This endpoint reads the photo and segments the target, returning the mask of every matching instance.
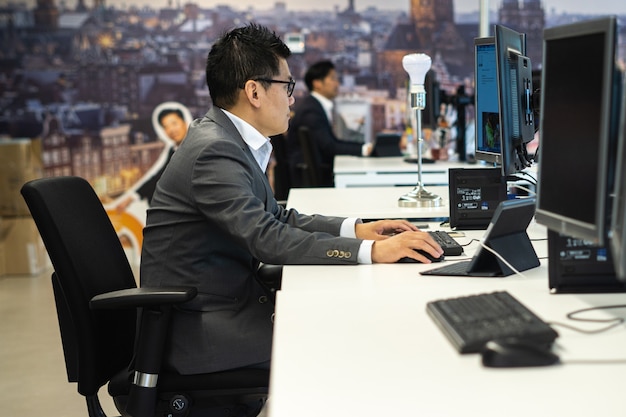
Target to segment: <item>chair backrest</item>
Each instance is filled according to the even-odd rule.
[[[291,187],[288,157],[286,143],[286,138],[284,134],[279,134],[271,137],[271,141],[273,148],[274,155],[276,163],[274,167],[274,192],[276,200],[287,200],[289,191]]]
[[[306,186],[311,187],[319,187],[321,184],[321,176],[319,172],[319,166],[320,162],[309,130],[305,125],[298,128],[298,138],[305,166],[305,170]]]
[[[95,191],[85,179],[77,177],[52,177],[33,180],[23,185],[21,191],[40,233],[54,268],[53,280],[58,279],[55,285],[55,299],[70,381],[78,382],[78,391],[83,395],[94,395],[114,375],[129,365],[132,359],[137,314],[135,309],[122,311],[90,310],[89,301],[93,296],[110,291],[137,287],[134,276],[119,239]],[[65,350],[67,343],[65,336],[74,338],[75,352]]]

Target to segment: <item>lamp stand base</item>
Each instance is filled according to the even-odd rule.
[[[417,186],[410,192],[404,195],[399,198],[398,203],[399,207],[438,207],[443,205],[443,199],[439,196],[429,192],[422,187],[421,186]]]

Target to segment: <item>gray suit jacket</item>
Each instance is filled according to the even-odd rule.
[[[356,264],[360,240],[338,237],[343,218],[306,215],[280,207],[275,200],[267,178],[254,159],[248,147],[228,117],[220,109],[213,107],[204,117],[193,122],[186,138],[173,156],[159,181],[147,216],[141,262],[141,284],[148,286],[190,285],[198,288],[199,296],[174,312],[171,343],[167,351],[168,365],[184,374],[202,373],[234,368],[269,361],[271,350],[273,304],[257,280],[257,270],[260,262],[271,264]]]

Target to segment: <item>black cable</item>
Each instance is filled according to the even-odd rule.
[[[575,316],[580,314],[592,311],[614,309],[622,308],[626,310],[626,304],[620,305],[612,305],[592,307],[576,310],[567,314],[566,317],[571,320],[575,321],[595,323],[611,323],[599,329],[590,330],[579,328],[566,323],[558,322],[550,322],[547,324],[560,326],[585,334],[598,334],[607,331],[624,323],[625,319],[621,317],[603,319],[581,318]]]
[[[511,181],[526,180],[532,184],[532,185],[537,186],[537,180],[533,176],[528,173],[524,171],[520,171],[520,172],[513,175],[511,175],[507,176],[507,181]],[[519,174],[525,175],[531,179],[523,178]]]
[[[470,245],[471,243],[480,241],[480,239],[472,238],[468,243],[461,245],[460,243],[460,246],[465,247]]]

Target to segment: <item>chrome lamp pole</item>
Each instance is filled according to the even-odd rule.
[[[431,66],[431,59],[428,55],[421,53],[404,55],[402,62],[403,67],[409,75],[410,79],[410,104],[414,117],[410,117],[413,125],[413,130],[417,136],[417,154],[418,180],[417,184],[413,190],[399,198],[398,203],[400,207],[437,207],[443,204],[442,198],[434,194],[429,192],[423,187],[422,176],[422,146],[424,141],[422,134],[421,112],[426,107],[426,93],[424,85],[425,76]]]

